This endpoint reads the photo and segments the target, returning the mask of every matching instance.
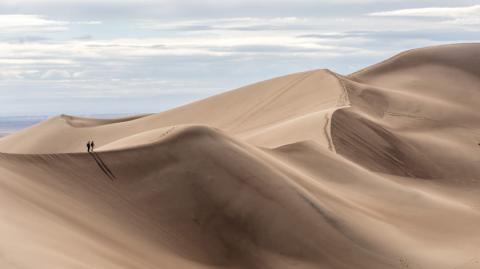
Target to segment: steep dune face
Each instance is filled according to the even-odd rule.
[[[480,75],[479,68],[480,50],[478,44],[463,44],[420,49],[407,52],[342,79],[347,87],[352,106],[336,114],[332,121],[332,134],[337,152],[374,170],[401,175],[428,178],[462,179],[467,181],[478,180],[480,173],[480,157],[477,145],[480,138],[480,115],[477,110],[480,105]]]
[[[0,267],[5,268],[102,268],[412,268],[477,268],[480,261],[480,185],[480,151],[477,145],[480,135],[480,120],[475,110],[480,104],[479,45],[468,44],[420,49],[408,52],[348,76],[341,76],[326,70],[299,73],[262,82],[158,114],[113,120],[100,120],[60,116],[0,140],[0,211],[0,236],[7,239],[0,242]],[[86,153],[84,144],[93,138],[97,145],[97,153]]]

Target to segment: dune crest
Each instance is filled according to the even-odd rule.
[[[478,268],[480,261],[480,146],[480,116],[476,111],[480,105],[480,44],[459,44],[412,50],[344,77],[324,69],[293,74],[261,82],[161,113],[114,120],[96,120],[63,115],[0,139],[0,199],[3,217],[0,223],[0,236],[5,239],[0,245],[0,264],[2,268],[137,268],[457,268]],[[86,153],[85,142],[94,139],[97,153]]]

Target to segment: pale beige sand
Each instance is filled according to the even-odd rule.
[[[115,120],[99,120],[64,116],[55,117],[28,129],[0,139],[0,268],[398,268],[480,268],[480,145],[480,44],[462,44],[412,50],[348,76],[341,76],[326,70],[299,73],[261,82],[162,113]],[[92,138],[97,145],[97,154],[85,153],[85,143]]]

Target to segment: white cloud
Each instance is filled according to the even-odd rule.
[[[69,29],[68,26],[73,24],[88,25],[97,25],[103,23],[100,21],[71,21],[55,20],[49,19],[45,16],[41,15],[27,14],[4,14],[0,16],[0,34],[16,34],[30,32],[54,32],[65,31]]]
[[[7,65],[17,65],[15,66],[24,65],[46,65],[44,64],[53,65],[67,65],[72,63],[72,61],[67,59],[45,59],[39,58],[41,59],[35,58],[25,59],[5,58],[0,58],[0,64]],[[32,52],[33,55],[36,52]]]
[[[459,17],[480,16],[480,5],[473,5],[475,6],[459,7],[434,7],[424,8],[406,9],[402,9],[398,10],[377,12],[368,14],[371,16],[407,16],[430,17]]]
[[[31,32],[31,31],[40,32],[63,31],[68,29],[67,26],[69,23],[65,21],[57,21],[48,19],[43,16],[37,15],[13,14],[8,14],[6,15],[0,15],[0,33],[8,33]]]
[[[448,18],[449,20],[443,22],[450,23],[460,25],[472,25],[480,23],[480,5],[472,5],[474,6],[456,7],[432,7],[426,8],[404,9],[388,11],[376,12],[367,15],[374,16],[383,16],[408,17],[417,17],[440,18]]]

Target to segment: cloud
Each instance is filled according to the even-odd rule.
[[[480,5],[473,5],[475,6],[459,7],[431,7],[427,8],[405,9],[370,13],[369,16],[408,16],[431,17],[458,17],[475,16],[479,16],[480,12]]]
[[[5,15],[0,15],[0,34],[5,33],[33,32],[42,32],[63,31],[68,30],[67,26],[69,23],[65,21],[59,21],[46,19],[44,16],[36,15],[14,14],[9,14]]]
[[[65,70],[57,70],[53,69],[47,71],[43,74],[41,75],[41,79],[54,80],[61,80],[70,78],[71,76],[69,72]]]
[[[42,15],[22,14],[4,14],[0,16],[0,34],[17,34],[21,33],[54,32],[66,31],[69,29],[69,25],[97,25],[103,23],[100,21],[69,21],[48,19],[47,17]]]
[[[5,38],[4,41],[22,43],[28,43],[35,42],[46,41],[51,40],[51,38],[43,36],[32,35],[24,35],[26,36],[15,37]]]
[[[237,18],[224,18],[197,20],[175,21],[156,21],[152,20],[142,21],[138,23],[140,28],[151,30],[174,31],[206,31],[219,30],[242,31],[288,30],[297,29],[308,28],[308,19],[304,18],[290,17],[261,18],[257,17],[241,17]]]
[[[0,72],[0,78],[3,79],[21,79],[22,77],[22,73],[24,73],[20,70],[3,70],[1,71]]]
[[[71,22],[71,24],[75,24],[88,25],[98,25],[104,23],[101,21],[75,21]]]
[[[452,24],[463,25],[474,25],[480,23],[480,5],[472,5],[474,6],[456,7],[431,7],[425,8],[403,9],[397,10],[376,12],[367,14],[370,16],[399,17],[413,17],[436,18],[448,18],[449,20],[443,22]]]
[[[92,35],[88,34],[84,34],[86,35],[82,35],[74,37],[71,39],[78,40],[91,40],[93,38]]]

